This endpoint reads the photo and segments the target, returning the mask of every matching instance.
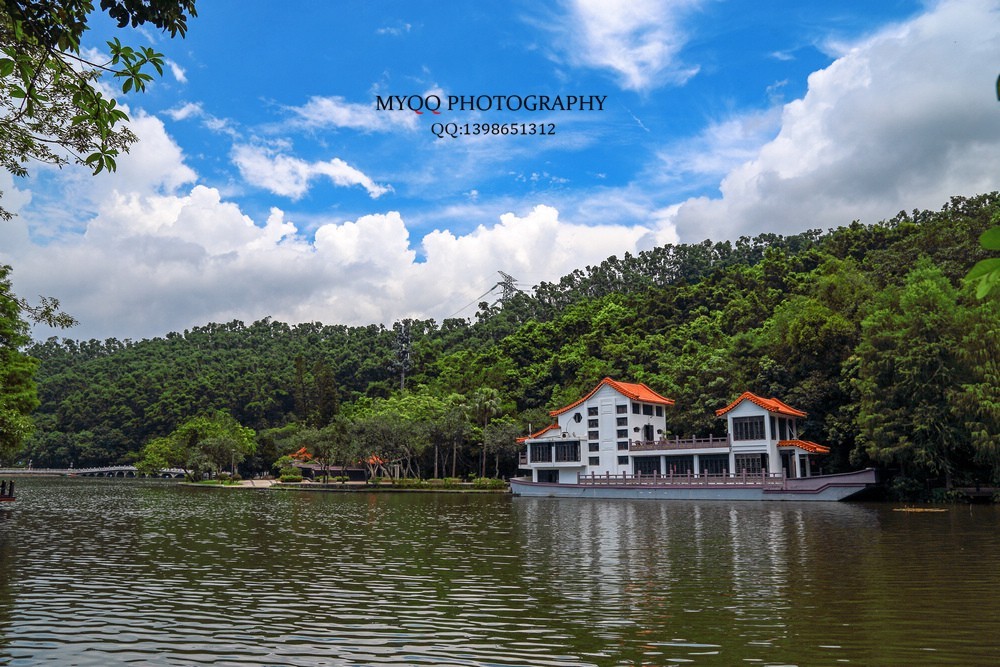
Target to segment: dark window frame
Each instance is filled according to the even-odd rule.
[[[748,417],[734,417],[732,420],[732,438],[734,441],[765,440],[765,420],[764,416],[750,416]]]

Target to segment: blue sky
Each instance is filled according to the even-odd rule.
[[[361,324],[415,317],[473,316],[467,305],[508,271],[526,288],[616,254],[635,253],[663,243],[726,239],[766,232],[789,233],[890,217],[901,209],[938,208],[951,196],[997,190],[1000,161],[1000,110],[993,87],[1000,68],[1000,13],[994,0],[775,2],[681,0],[526,2],[292,2],[202,2],[184,41],[140,29],[122,41],[153,44],[171,64],[144,95],[125,98],[139,142],[112,176],[91,177],[82,169],[35,167],[27,180],[0,176],[5,206],[19,212],[14,222],[0,225],[0,261],[12,264],[19,294],[55,296],[82,324],[69,337],[146,337],[233,318]],[[603,111],[451,111],[438,115],[376,109],[377,97],[392,95],[603,96]],[[434,122],[545,124],[555,135],[435,137]],[[90,47],[117,33],[107,22],[95,21]]]

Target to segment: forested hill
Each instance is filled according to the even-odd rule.
[[[498,406],[486,411],[486,420],[507,414],[522,429],[543,425],[546,410],[574,400],[605,376],[644,383],[677,401],[670,422],[674,434],[724,432],[713,412],[745,390],[778,398],[809,413],[803,436],[833,447],[827,469],[879,463],[918,483],[995,477],[1000,468],[998,371],[1000,324],[996,297],[978,302],[961,278],[985,254],[976,241],[1000,209],[997,193],[954,199],[939,212],[912,212],[871,226],[855,222],[835,230],[784,237],[770,234],[730,242],[667,246],[588,267],[499,304],[481,304],[475,320],[403,321],[388,327],[229,321],[144,341],[47,340],[28,351],[42,361],[37,374],[41,404],[26,455],[37,465],[84,465],[130,461],[149,439],[168,434],[189,418],[220,408],[264,436],[307,426],[319,428],[335,420],[381,420],[425,444],[406,453],[428,471],[428,447],[444,432],[432,427],[451,406],[472,404],[485,387],[497,390]],[[458,470],[476,470],[484,434],[467,429],[448,436]],[[282,448],[280,442],[263,447],[252,464],[265,469]],[[494,447],[501,469],[512,473],[515,461],[509,447]]]

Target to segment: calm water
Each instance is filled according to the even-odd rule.
[[[0,665],[461,665],[484,666],[529,665],[986,665],[1000,663],[1000,514],[995,507],[954,507],[943,513],[902,513],[874,505],[592,501],[439,494],[320,494],[189,489],[158,482],[52,479],[18,481],[19,500],[0,510]]]

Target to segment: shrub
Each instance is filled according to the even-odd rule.
[[[419,488],[427,486],[426,482],[418,478],[398,478],[393,482],[394,486],[401,488]]]
[[[283,474],[279,477],[279,481],[284,483],[293,482],[302,482],[303,478],[301,474],[296,473],[294,474]]]
[[[489,490],[506,488],[507,484],[503,479],[480,477],[474,479],[472,483],[474,489],[491,489]]]
[[[436,478],[427,480],[426,482],[429,487],[441,489],[450,489],[459,488],[463,481],[459,478],[452,478]]]

